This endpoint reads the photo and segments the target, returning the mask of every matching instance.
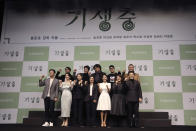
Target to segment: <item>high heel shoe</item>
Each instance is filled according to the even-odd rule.
[[[64,126],[67,127],[68,127],[68,122],[65,122]]]
[[[61,126],[65,126],[64,121],[61,125]]]
[[[103,122],[103,127],[106,127],[106,122]]]
[[[101,127],[104,127],[103,121],[101,124]]]

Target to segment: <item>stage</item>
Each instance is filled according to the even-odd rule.
[[[0,130],[14,130],[18,131],[39,130],[108,130],[147,130],[152,131],[159,130],[170,131],[179,130],[188,131],[192,130],[196,131],[196,17],[196,0],[114,0],[0,0]],[[46,121],[52,121],[55,126],[51,128],[45,128],[41,126]],[[64,118],[68,118],[68,124],[71,126],[67,128],[60,127],[64,122]],[[102,126],[106,124],[112,128],[100,128],[102,120]],[[138,126],[142,128],[128,128],[133,125]],[[98,105],[103,105],[104,108],[100,109]],[[97,125],[94,128],[86,125]],[[81,128],[77,125],[85,125]],[[49,109],[52,113],[47,113]]]
[[[52,130],[59,131],[65,131],[63,130],[70,131],[79,131],[77,130],[84,131],[92,131],[90,130],[99,131],[120,131],[118,130],[128,131],[132,130],[133,131],[167,131],[194,131],[196,130],[196,126],[180,126],[162,127],[151,127],[137,128],[119,127],[104,128],[98,127],[50,127],[32,126],[31,124],[31,126],[20,124],[1,124],[0,127],[1,131],[9,131],[7,130],[14,131],[48,131]]]

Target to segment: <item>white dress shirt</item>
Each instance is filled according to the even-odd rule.
[[[47,97],[50,97],[50,89],[53,82],[54,78],[50,78],[50,83],[48,92]]]
[[[90,96],[92,96],[93,85],[94,84],[90,85]]]

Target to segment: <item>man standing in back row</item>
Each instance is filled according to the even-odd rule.
[[[136,73],[134,69],[134,65],[133,64],[129,64],[128,68],[128,72],[126,75],[125,71],[122,72],[122,76],[124,80],[129,79],[129,74],[128,76],[129,72],[133,72],[134,74],[134,80],[138,80],[136,81],[140,82],[140,78],[138,73]]]

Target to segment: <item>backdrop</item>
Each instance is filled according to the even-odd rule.
[[[42,13],[35,11],[18,12],[12,9],[12,6],[6,6],[5,10],[1,40],[0,57],[0,123],[22,123],[23,118],[28,116],[29,110],[43,110],[43,101],[41,98],[41,93],[43,89],[38,87],[38,79],[42,74],[47,75],[50,68],[59,69],[63,69],[69,65],[72,69],[77,69],[77,72],[83,72],[83,67],[88,64],[91,68],[91,72],[93,72],[93,64],[100,63],[104,72],[108,73],[108,66],[111,64],[115,65],[117,71],[126,69],[130,63],[135,64],[135,70],[141,77],[141,84],[144,102],[140,104],[140,111],[152,111],[156,112],[161,111],[168,112],[173,125],[196,125],[196,25],[196,15],[195,11],[161,11],[157,10],[139,11],[128,8],[110,9],[97,9],[91,10],[86,8],[80,9],[61,11],[63,12],[50,11]],[[56,108],[58,110],[60,106],[58,101]]]

